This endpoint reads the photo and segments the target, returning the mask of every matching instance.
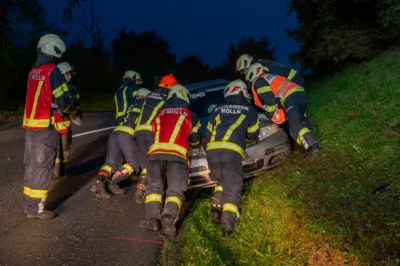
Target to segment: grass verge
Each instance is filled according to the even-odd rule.
[[[239,226],[236,233],[227,237],[221,236],[219,228],[211,223],[209,217],[210,193],[203,191],[198,195],[189,215],[183,225],[183,231],[176,243],[167,242],[161,257],[163,265],[400,265],[400,72],[400,50],[394,50],[380,56],[373,61],[346,70],[338,75],[311,84],[306,88],[310,97],[309,114],[316,134],[321,140],[324,149],[305,164],[301,162],[304,154],[298,149],[277,168],[251,181],[246,183]]]

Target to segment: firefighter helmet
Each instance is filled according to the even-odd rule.
[[[246,81],[252,82],[258,77],[263,74],[263,66],[259,63],[254,63],[256,64],[252,64],[248,69],[245,77]]]
[[[66,46],[63,40],[58,36],[54,34],[47,34],[43,36],[42,36],[39,41],[37,45],[37,50],[38,52],[42,52],[45,54],[60,58],[62,55],[66,50]]]
[[[57,66],[60,70],[62,74],[65,74],[73,71],[73,66],[66,62],[62,62],[57,65]]]
[[[138,97],[141,98],[146,98],[147,95],[150,94],[151,91],[149,89],[145,88],[140,88],[138,91]]]
[[[232,81],[225,87],[224,92],[224,96],[225,98],[230,96],[242,94],[246,99],[247,100],[249,101],[250,97],[247,87],[247,86],[242,80],[238,79],[233,81]]]
[[[191,99],[189,91],[188,92],[187,88],[180,84],[177,84],[170,89],[167,99],[169,99],[175,96],[178,98],[183,100],[189,104]]]
[[[158,85],[158,87],[170,89],[174,86],[178,84],[178,82],[174,75],[173,74],[169,74],[162,77]]]
[[[124,75],[123,78],[123,79],[128,78],[133,80],[136,81],[136,84],[140,84],[142,83],[142,79],[140,74],[137,72],[133,70],[127,70]]]
[[[237,59],[236,64],[236,71],[241,72],[249,68],[253,59],[254,58],[247,54],[243,54]]]

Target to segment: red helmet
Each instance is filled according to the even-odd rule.
[[[161,81],[159,82],[158,87],[166,88],[169,89],[179,83],[173,74],[169,74],[162,77]]]

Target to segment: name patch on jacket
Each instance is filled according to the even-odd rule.
[[[219,112],[223,114],[241,114],[241,110],[250,111],[250,109],[248,106],[240,105],[223,105],[225,106],[220,106],[216,108],[215,109],[216,112]]]
[[[46,79],[46,76],[40,73],[43,71],[40,69],[35,69],[31,71],[31,75],[30,79],[32,80],[36,80],[43,81]]]
[[[189,115],[186,108],[165,108],[160,111],[160,116],[162,116],[166,114],[172,114],[183,115],[187,117]]]
[[[152,93],[146,97],[149,98],[153,98],[151,99],[161,100],[161,101],[165,99],[167,95],[166,94]]]

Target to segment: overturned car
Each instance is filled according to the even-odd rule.
[[[288,155],[291,150],[290,139],[284,130],[271,122],[262,111],[259,112],[260,128],[259,141],[255,144],[249,145],[245,148],[246,156],[242,163],[244,177],[247,178],[258,175],[278,165],[276,158],[280,155]],[[215,106],[224,102],[223,90],[229,82],[228,80],[220,79],[185,85],[189,89],[192,98],[191,105],[192,112],[195,112],[201,123],[202,127],[200,131],[203,136],[205,135],[206,126],[210,115]],[[205,146],[198,148],[189,150],[190,163],[189,180],[188,188],[200,188],[213,187],[217,184],[211,179],[205,152]]]

